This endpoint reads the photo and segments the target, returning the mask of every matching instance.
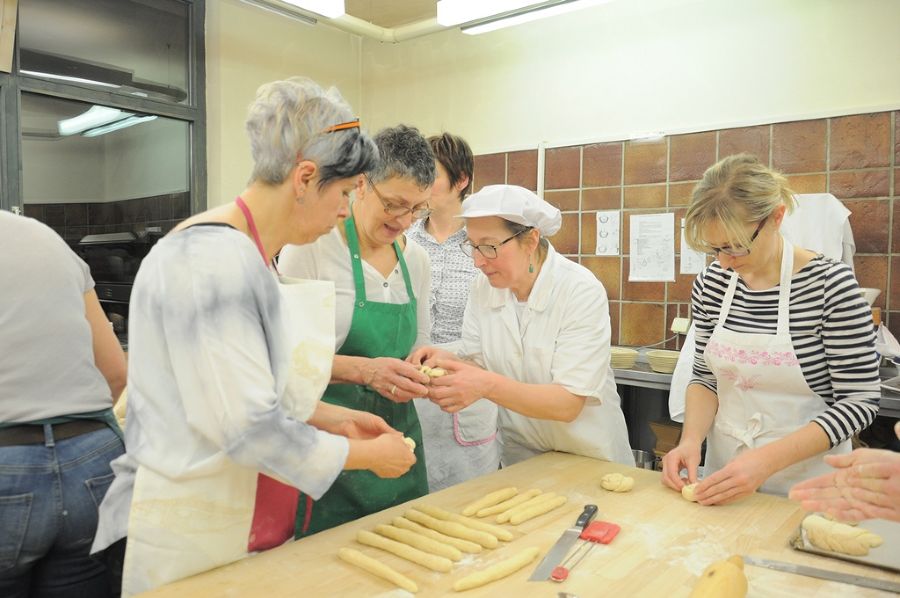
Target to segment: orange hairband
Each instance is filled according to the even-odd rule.
[[[342,123],[337,124],[329,127],[323,130],[322,133],[328,133],[355,128],[360,128],[360,123],[359,118]]]

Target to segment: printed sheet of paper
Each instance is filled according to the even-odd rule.
[[[597,211],[596,220],[596,247],[595,254],[611,256],[619,255],[620,251],[620,210]]]
[[[685,219],[681,218],[680,265],[680,274],[698,274],[706,267],[706,254],[694,250],[686,243],[685,236]]]
[[[660,214],[630,215],[630,258],[629,281],[675,281],[674,248],[674,214],[670,213]]]

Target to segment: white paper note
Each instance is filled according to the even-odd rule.
[[[596,247],[595,254],[612,256],[619,255],[620,249],[620,241],[619,237],[620,225],[620,212],[617,210],[609,210],[607,211],[598,211],[596,217]]]
[[[675,281],[674,252],[674,213],[669,213],[659,214],[635,215],[630,216],[630,258],[629,281]]]
[[[706,254],[694,250],[686,243],[684,231],[685,231],[685,219],[681,218],[680,264],[680,274],[696,274],[701,272],[706,266]]]

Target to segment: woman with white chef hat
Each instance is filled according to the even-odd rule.
[[[695,280],[691,307],[696,325],[696,349],[693,379],[687,390],[684,427],[680,444],[664,457],[663,483],[676,490],[697,479],[701,443],[706,439],[705,479],[696,486],[695,495],[702,505],[730,502],[758,490],[785,495],[792,484],[829,471],[820,455],[849,453],[851,436],[871,424],[877,412],[880,392],[871,313],[848,266],[792,245],[779,233],[780,226],[794,199],[783,176],[769,169],[752,155],[731,155],[708,169],[695,189],[686,217],[687,242],[717,257]],[[681,469],[687,469],[687,482],[681,478]]]
[[[461,217],[466,219],[467,239],[461,246],[484,276],[475,277],[464,317],[462,337],[456,354],[432,347],[420,348],[409,357],[411,361],[445,369],[447,374],[433,379],[428,398],[453,414],[482,399],[497,404],[501,444],[501,464],[506,466],[544,452],[560,451],[634,465],[610,361],[610,322],[606,290],[589,270],[559,255],[546,238],[560,230],[561,212],[525,188],[509,185],[491,185],[470,196],[464,203]]]

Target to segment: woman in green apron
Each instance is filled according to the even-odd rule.
[[[400,126],[381,131],[375,138],[380,154],[379,166],[360,181],[350,217],[336,230],[309,246],[287,246],[282,252],[278,266],[285,275],[334,281],[337,299],[337,350],[330,384],[322,400],[326,402],[373,413],[414,441],[417,463],[402,477],[386,480],[364,471],[345,471],[319,501],[300,500],[295,536],[299,538],[427,494],[427,483],[421,429],[411,398],[428,396],[427,377],[404,360],[414,348],[429,341],[430,321],[427,302],[430,291],[430,267],[426,251],[414,243],[407,243],[402,233],[417,219],[427,215],[435,162],[428,144],[416,129]]]

